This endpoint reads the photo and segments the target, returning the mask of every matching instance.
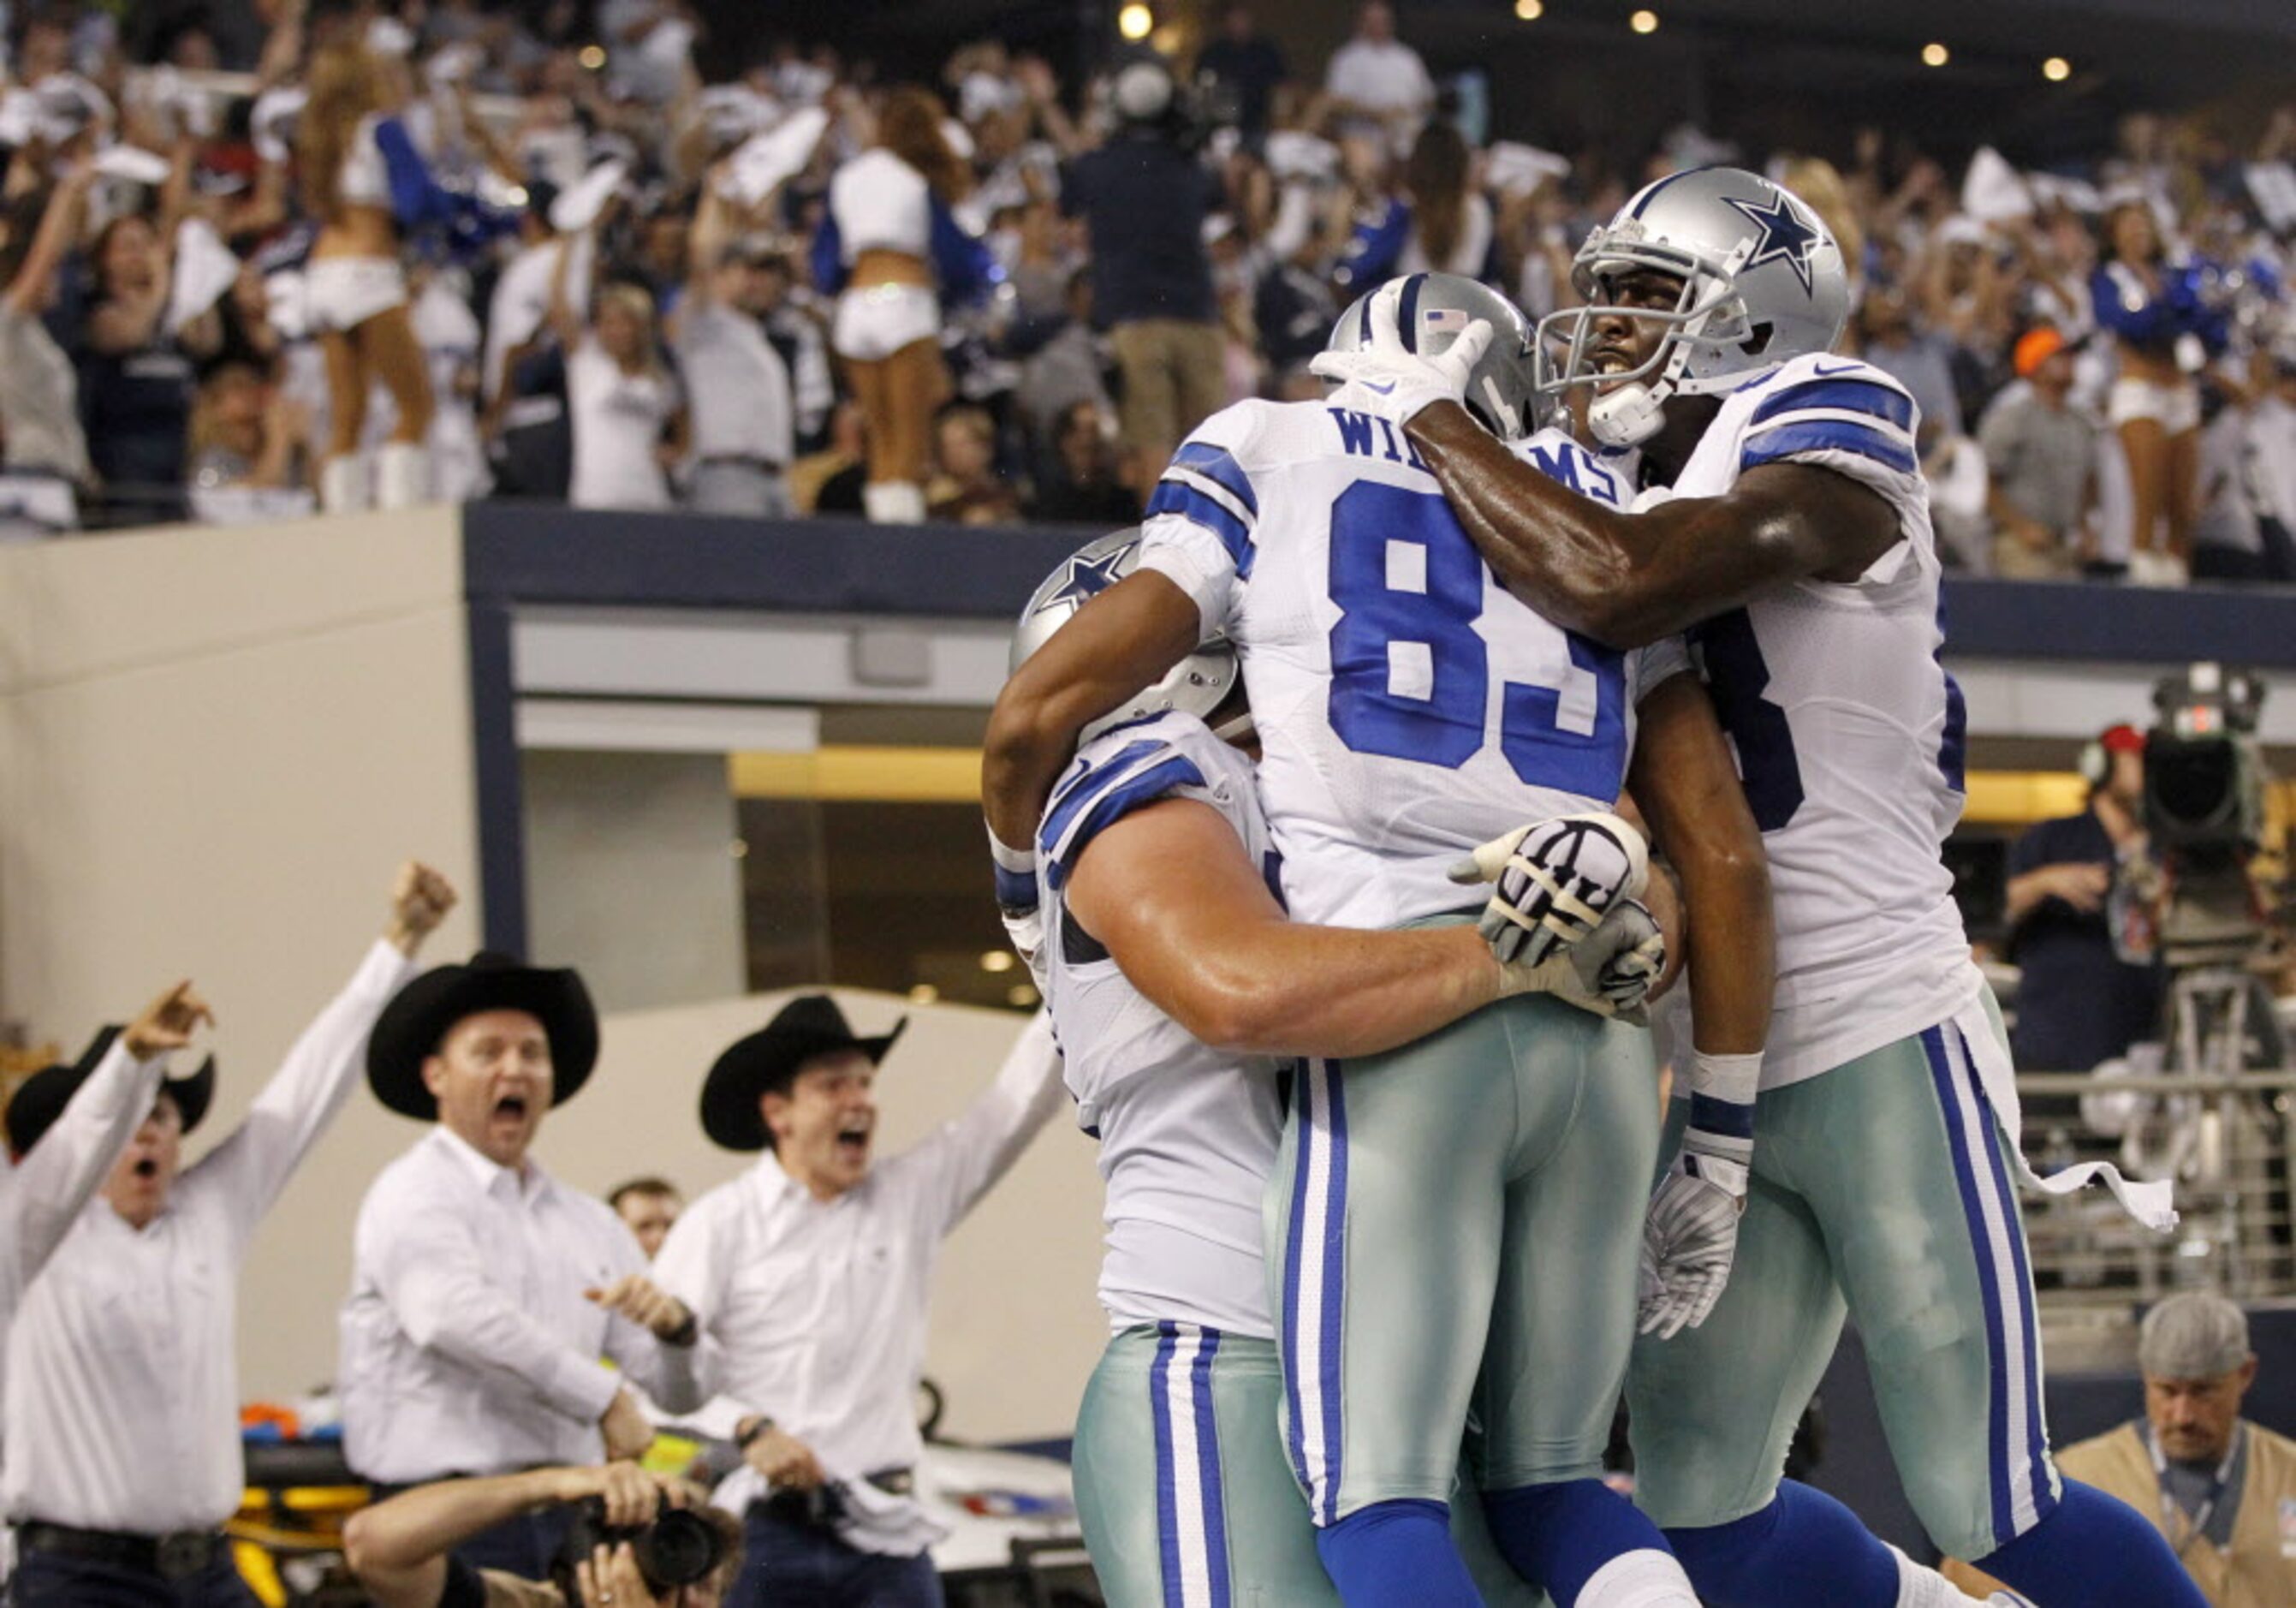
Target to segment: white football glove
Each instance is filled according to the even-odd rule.
[[[1670,1168],[1653,1194],[1646,1214],[1641,1260],[1640,1332],[1666,1339],[1704,1322],[1723,1292],[1733,1265],[1746,1188],[1745,1168],[1684,1155]]]
[[[1375,292],[1365,315],[1370,346],[1358,351],[1319,353],[1309,364],[1312,373],[1339,382],[1354,382],[1372,394],[1374,410],[1397,425],[1405,424],[1421,410],[1440,401],[1463,401],[1472,370],[1495,336],[1488,320],[1475,319],[1461,331],[1439,357],[1422,356],[1407,349],[1398,324],[1402,280],[1397,279]]]
[[[1448,872],[1455,883],[1494,882],[1495,888],[1477,926],[1502,964],[1537,966],[1589,936],[1616,903],[1639,898],[1648,882],[1648,849],[1638,832],[1615,814],[1598,812],[1559,817],[1521,828],[1480,846]]]
[[[1642,1332],[1666,1338],[1703,1323],[1723,1292],[1734,1259],[1738,1227],[1749,1191],[1762,1056],[1759,1052],[1722,1054],[1695,1051],[1686,1070],[1691,1116],[1677,1155],[1654,1194],[1645,1219],[1639,1317]]]
[[[1504,968],[1503,997],[1530,992],[1546,992],[1580,1009],[1638,1026],[1647,1025],[1646,998],[1666,964],[1665,940],[1649,910],[1636,900],[1626,899],[1614,906],[1589,936],[1533,967],[1516,963]]]

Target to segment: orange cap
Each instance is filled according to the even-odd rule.
[[[2040,326],[2029,331],[2017,340],[2013,349],[2013,367],[2018,378],[2030,378],[2046,360],[2065,348],[2066,342],[2062,333],[2052,326]]]

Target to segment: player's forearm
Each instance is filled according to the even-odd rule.
[[[983,743],[983,806],[990,829],[999,842],[1019,848],[1032,841],[1050,791],[1074,751],[1079,732],[1153,683],[1196,647],[1201,633],[1197,605],[1160,573],[1133,574],[1088,602],[1013,674],[998,697]]]
[[[1212,1046],[1242,1054],[1347,1058],[1378,1054],[1417,1040],[1499,997],[1501,968],[1472,925],[1400,931],[1366,931],[1273,922],[1235,932],[1233,941],[1198,949],[1190,964],[1176,970],[1181,997],[1166,1006],[1193,1035]]]
[[[1775,939],[1769,871],[1758,836],[1749,845],[1716,845],[1677,861],[1685,901],[1693,915],[1685,934],[1695,1048],[1707,1054],[1757,1054],[1764,1047],[1775,989]]]
[[[1089,689],[1042,684],[1041,678],[1026,677],[1025,666],[998,697],[984,740],[982,767],[983,808],[991,832],[998,841],[1019,849],[1032,843],[1051,789],[1074,751],[1078,733],[1106,709],[1093,710]]]
[[[1425,407],[1406,428],[1471,538],[1512,591],[1554,623],[1617,648],[1636,647],[1666,633],[1663,627],[1629,642],[1621,636],[1632,629],[1636,564],[1621,515],[1572,494],[1513,455],[1459,406]]]

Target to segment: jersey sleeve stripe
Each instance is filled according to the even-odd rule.
[[[1883,382],[1862,378],[1838,377],[1808,381],[1784,387],[1760,403],[1753,415],[1755,424],[1789,412],[1808,408],[1835,408],[1885,419],[1904,430],[1912,431],[1915,407],[1911,396]]]
[[[1152,737],[1130,742],[1102,763],[1073,769],[1056,784],[1039,835],[1039,854],[1048,853],[1091,798],[1135,767],[1165,749],[1168,745]]]
[[[1164,479],[1187,486],[1222,505],[1249,531],[1256,523],[1256,513],[1238,500],[1222,483],[1200,471],[1184,465],[1175,465],[1166,471]]]
[[[1105,783],[1083,800],[1082,810],[1054,853],[1048,849],[1047,881],[1056,890],[1063,885],[1078,856],[1095,837],[1128,814],[1160,800],[1182,787],[1207,788],[1201,770],[1187,757],[1177,753]]]
[[[1218,539],[1228,554],[1239,575],[1248,578],[1253,548],[1250,528],[1238,517],[1230,502],[1210,494],[1191,476],[1183,479],[1177,469],[1168,470],[1154,488],[1144,513],[1144,519],[1170,514],[1199,526]]]
[[[1866,457],[1894,472],[1906,474],[1915,473],[1919,466],[1912,448],[1880,431],[1831,419],[1792,424],[1767,431],[1746,441],[1740,463],[1741,472],[1771,462],[1804,454],[1832,451]]]
[[[1751,425],[1745,434],[1749,439],[1774,431],[1805,423],[1833,422],[1874,431],[1901,444],[1911,446],[1914,440],[1912,433],[1882,419],[1841,408],[1810,408],[1781,414],[1770,420]]]
[[[1210,442],[1192,441],[1182,444],[1172,460],[1172,468],[1191,470],[1218,485],[1232,496],[1248,520],[1256,520],[1258,509],[1256,497],[1249,476],[1229,451]]]

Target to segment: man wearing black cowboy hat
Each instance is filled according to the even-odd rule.
[[[637,1456],[654,1434],[626,1379],[675,1412],[702,1402],[693,1320],[646,1281],[644,1255],[628,1229],[605,1203],[551,1177],[529,1153],[545,1115],[584,1087],[599,1053],[596,1013],[578,975],[484,953],[417,978],[378,1021],[368,1053],[369,1083],[387,1108],[435,1126],[374,1180],[357,1216],[351,1292],[342,1311],[340,1375],[346,1453],[352,1467],[379,1487],[398,1489],[442,1479]],[[456,1552],[471,1566],[545,1579],[570,1514],[529,1514],[466,1542]]]
[[[5,1113],[11,1165],[0,1168],[0,1346],[4,1346],[24,1292],[54,1252],[150,1112],[160,1090],[166,1054],[187,1043],[191,1030],[209,1013],[187,980],[158,997],[127,1028],[102,1030],[75,1063],[50,1065],[20,1086]]]
[[[55,1257],[28,1292],[10,1347],[5,1408],[10,1437],[3,1489],[23,1555],[11,1587],[17,1607],[253,1608],[219,1527],[238,1508],[243,1486],[235,1350],[235,1286],[247,1246],[262,1218],[342,1104],[359,1067],[369,1029],[412,971],[412,956],[455,901],[453,888],[436,872],[411,862],[397,874],[388,926],[347,986],[301,1035],[237,1129],[178,1177],[181,1140],[208,1113],[213,1067],[162,1088],[97,1201],[82,1211]],[[206,1012],[187,992],[175,1011],[177,1035]]]
[[[726,1048],[706,1078],[700,1107],[704,1131],[721,1147],[765,1153],[743,1176],[703,1195],[678,1219],[654,1263],[654,1275],[718,1347],[720,1391],[747,1409],[736,1432],[747,1466],[717,1493],[719,1505],[746,1511],[746,1562],[727,1608],[800,1600],[828,1607],[938,1608],[943,1595],[926,1550],[942,1533],[910,1496],[912,1471],[922,1449],[911,1404],[922,1369],[931,1276],[941,1240],[1010,1167],[1061,1103],[1060,1055],[1041,1014],[1027,1027],[991,1088],[922,1142],[873,1168],[876,1067],[906,1028],[906,1018],[881,1037],[857,1035],[832,998],[817,994],[791,1000],[765,1028]]]

